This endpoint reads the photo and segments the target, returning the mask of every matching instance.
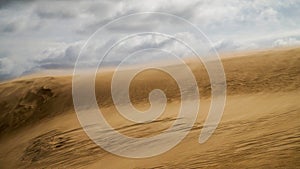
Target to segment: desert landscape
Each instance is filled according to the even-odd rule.
[[[203,144],[198,144],[198,138],[209,109],[211,96],[211,88],[207,72],[199,60],[193,59],[185,59],[196,78],[201,98],[199,112],[196,122],[187,137],[174,148],[158,156],[142,159],[126,158],[117,156],[102,149],[91,140],[82,129],[75,112],[72,99],[72,75],[67,74],[50,76],[40,75],[29,76],[0,83],[0,168],[6,169],[17,168],[88,168],[121,169],[130,168],[139,169],[208,168],[300,168],[300,47],[295,47],[285,48],[221,55],[227,82],[227,97],[224,114],[218,128],[208,141]],[[162,89],[168,98],[165,113],[156,120],[149,123],[133,123],[120,116],[114,105],[110,91],[113,68],[98,73],[96,79],[96,95],[99,107],[107,120],[118,131],[131,137],[141,138],[156,135],[170,127],[176,118],[180,105],[180,92],[175,80],[166,73],[156,70],[147,70],[138,74],[131,83],[129,92],[132,104],[139,110],[146,110],[149,106],[148,94],[154,89]],[[177,65],[166,65],[174,67],[180,73],[181,68]],[[133,71],[127,68],[121,71]]]

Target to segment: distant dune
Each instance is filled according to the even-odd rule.
[[[33,76],[0,83],[0,168],[132,168],[155,168],[159,169],[172,168],[296,168],[300,166],[300,48],[295,47],[286,49],[249,52],[232,57],[228,54],[222,58],[227,81],[227,98],[225,110],[221,123],[211,138],[204,144],[198,144],[198,138],[210,104],[210,85],[207,73],[200,61],[193,59],[187,59],[186,63],[190,66],[196,78],[201,96],[201,105],[197,121],[189,134],[181,143],[171,150],[161,155],[145,159],[132,159],[119,157],[106,152],[91,141],[83,131],[77,119],[72,100],[72,79],[71,75],[51,76]],[[133,124],[119,115],[113,103],[110,92],[112,71],[98,72],[96,79],[96,96],[100,107],[108,121],[122,133],[134,137],[143,137],[157,134],[161,131],[170,127],[177,115],[180,101],[180,92],[175,80],[165,73],[157,70],[147,70],[137,75],[130,85],[130,98],[133,104],[140,110],[145,110],[149,107],[148,96],[149,92],[157,88],[164,91],[168,99],[168,103],[165,113],[154,122],[143,124]],[[168,65],[180,72],[180,65]],[[122,71],[133,71],[131,68]]]

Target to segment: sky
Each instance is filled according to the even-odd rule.
[[[103,65],[116,65],[127,56],[139,50],[140,54],[129,61],[131,62],[146,61],[169,57],[166,52],[146,51],[147,47],[151,49],[157,48],[176,53],[179,57],[192,54],[184,46],[175,40],[163,35],[167,34],[180,40],[187,40],[200,51],[204,48],[213,48],[219,53],[282,47],[300,45],[300,0],[233,0],[229,1],[217,0],[186,1],[172,0],[139,0],[117,1],[113,0],[91,1],[87,0],[77,1],[57,1],[29,0],[25,1],[17,0],[0,0],[0,81],[6,80],[35,72],[56,69],[72,69],[83,46],[92,35],[103,26],[116,20],[121,17],[143,12],[156,12],[167,13],[173,16],[166,17],[158,14],[136,15],[113,23],[105,27],[105,30],[94,36],[88,46],[89,50],[83,53],[86,67],[97,64],[102,55],[115,43],[119,40],[133,34],[144,32],[159,32],[163,34],[150,34],[136,35],[120,42],[109,54],[104,60]],[[186,26],[182,20],[172,17],[177,16],[191,23],[202,31],[202,35],[191,29],[191,26]],[[208,40],[210,44],[203,37],[203,33]]]

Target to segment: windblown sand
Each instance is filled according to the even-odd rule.
[[[68,75],[58,76],[34,76],[0,83],[0,168],[106,168],[110,169],[121,168],[154,168],[159,169],[172,168],[300,168],[300,48],[290,48],[288,49],[274,50],[246,53],[242,55],[233,57],[223,57],[222,62],[224,66],[227,82],[227,98],[225,111],[220,124],[210,139],[203,144],[198,144],[198,138],[207,114],[210,104],[210,85],[207,73],[200,61],[192,59],[186,61],[192,70],[196,78],[201,96],[201,105],[196,123],[191,131],[183,141],[168,152],[155,157],[143,159],[134,159],[119,157],[103,150],[90,140],[80,126],[72,102],[72,77]],[[176,117],[180,107],[180,92],[175,80],[165,73],[157,70],[149,70],[142,72],[135,77],[130,86],[130,98],[136,109],[145,110],[150,106],[148,98],[149,91],[158,88],[164,91],[168,99],[168,103],[164,114],[156,120],[150,123],[134,124],[121,116],[114,107],[110,92],[112,70],[97,73],[96,84],[96,93],[99,107],[110,124],[120,132],[132,137],[148,137],[158,134],[171,126]],[[180,73],[181,67],[177,65],[167,65],[175,68]],[[133,71],[131,68],[122,71]]]

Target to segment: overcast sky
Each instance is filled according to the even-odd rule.
[[[109,22],[119,17],[138,12],[149,12],[154,11],[168,13],[184,18],[198,27],[209,39],[215,49],[219,52],[227,52],[287,46],[300,45],[300,0],[294,0],[244,0],[238,1],[210,0],[196,1],[188,0],[184,1],[158,0],[116,1],[112,0],[92,1],[35,1],[1,0],[0,5],[0,80],[17,77],[32,72],[50,69],[60,69],[73,68],[75,61],[84,42],[99,28]],[[172,22],[176,26],[163,26],[162,22],[168,22],[161,17],[156,15],[149,17],[143,17],[131,22],[125,21],[107,28],[106,33],[100,37],[102,41],[97,42],[97,52],[103,53],[103,50],[124,35],[146,30],[159,30],[163,32],[169,32],[173,37],[193,38],[197,41],[197,37],[181,24]],[[105,63],[110,66],[121,59],[122,55],[131,53],[140,49],[162,47],[168,50],[173,50],[180,53],[182,48],[175,42],[163,37],[155,35],[143,35],[128,40],[123,47],[110,54]],[[92,64],[97,61],[96,57],[90,56],[88,61]],[[157,59],[153,55],[151,59]],[[153,51],[152,55],[157,54]],[[187,54],[183,52],[181,55]]]

